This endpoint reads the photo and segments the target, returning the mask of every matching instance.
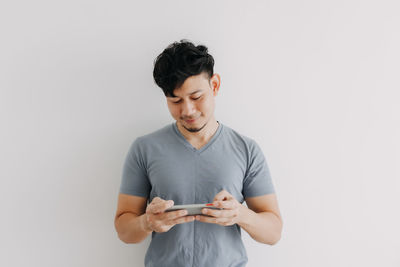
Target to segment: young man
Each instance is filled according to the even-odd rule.
[[[246,266],[247,257],[240,233],[242,227],[256,241],[273,245],[281,238],[282,222],[274,189],[266,161],[260,148],[254,140],[240,134],[216,120],[214,116],[215,99],[220,88],[220,75],[213,73],[214,59],[207,51],[207,47],[201,45],[196,46],[185,39],[168,46],[156,59],[153,74],[156,84],[163,89],[169,110],[175,122],[147,135],[136,138],[129,150],[124,165],[115,223],[119,238],[126,243],[139,243],[152,233],[152,239],[145,257],[145,267],[158,266],[184,267],[193,266]],[[185,210],[166,212],[172,205],[212,203],[223,210],[202,209],[204,215],[188,216]],[[246,200],[247,207],[242,204]]]

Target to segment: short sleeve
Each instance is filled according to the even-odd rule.
[[[269,194],[275,193],[275,192],[267,162],[262,151],[257,143],[252,139],[249,144],[249,159],[246,174],[243,183],[243,194],[244,198],[249,197],[254,197]]]
[[[128,152],[123,166],[122,179],[120,187],[120,193],[144,197],[148,197],[150,193],[151,187],[147,174],[145,162],[143,160],[141,147],[139,138],[137,138],[132,144]]]

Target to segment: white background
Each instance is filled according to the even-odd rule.
[[[400,92],[400,5],[398,1],[337,0],[333,1],[165,1],[25,1],[0,2],[0,177],[0,266],[142,266],[149,240],[137,245],[126,245],[117,238],[113,225],[123,161],[131,143],[135,138],[172,122],[162,92],[152,80],[153,60],[171,42],[186,38],[198,44],[205,44],[216,60],[215,72],[220,74],[222,83],[217,101],[216,118],[228,126],[256,140],[263,150],[270,167],[284,221],[283,237],[276,246],[261,245],[243,233],[249,257],[249,266],[303,267],[356,266],[400,266],[399,216],[400,190]]]

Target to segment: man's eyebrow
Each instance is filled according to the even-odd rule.
[[[197,90],[189,94],[190,95],[191,95],[195,94],[204,90],[200,89],[198,90]],[[179,96],[174,96],[176,97],[171,96],[168,98],[179,98]]]
[[[198,89],[200,90],[197,90],[189,94],[192,95],[202,91],[202,89]]]

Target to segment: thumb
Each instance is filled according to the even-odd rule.
[[[221,201],[229,199],[232,196],[225,190],[220,191],[216,196],[215,196],[213,201],[215,202],[216,201]]]

